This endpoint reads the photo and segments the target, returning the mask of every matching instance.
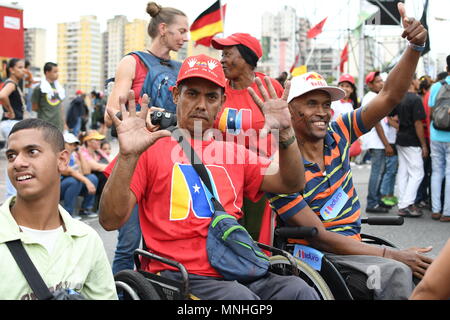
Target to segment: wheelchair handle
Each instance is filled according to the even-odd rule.
[[[404,223],[404,218],[400,216],[393,216],[389,217],[372,217],[360,220],[363,224],[385,226],[402,226]]]
[[[318,232],[317,228],[313,227],[280,227],[282,228],[277,228],[275,231],[275,235],[284,238],[299,239],[312,238],[316,236],[317,236]]]

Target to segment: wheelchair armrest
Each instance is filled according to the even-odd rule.
[[[318,232],[317,228],[313,227],[280,227],[275,230],[275,236],[277,236],[282,238],[299,239],[312,238],[316,236],[317,236]]]
[[[394,226],[402,226],[404,223],[404,218],[400,216],[392,216],[388,217],[372,217],[360,220],[364,224],[373,225]]]
[[[134,251],[135,263],[138,269],[140,268],[139,257],[140,256],[151,260],[155,260],[178,269],[180,272],[182,277],[182,281],[183,287],[182,293],[184,296],[188,296],[189,290],[189,276],[187,271],[185,267],[181,263],[164,258],[144,250],[138,249]]]

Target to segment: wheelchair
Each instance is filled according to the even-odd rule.
[[[189,289],[189,278],[187,270],[181,263],[171,260],[165,258],[141,249],[137,249],[134,254],[136,270],[127,270],[117,273],[114,277],[117,291],[122,300],[198,300],[198,298],[190,294]],[[289,253],[283,250],[262,244],[258,244],[262,249],[271,253],[272,257],[270,258],[271,266],[269,271],[281,275],[292,275],[299,276],[314,288],[323,300],[333,300],[333,294],[320,274],[306,263],[295,258]],[[150,273],[141,269],[141,259],[155,260],[177,269],[181,276],[181,280],[177,281],[163,277],[159,274]],[[317,229],[304,227],[296,234],[306,238],[315,236],[317,233]]]
[[[348,300],[363,299],[361,295],[373,299],[373,295],[367,287],[367,276],[364,274],[358,275],[342,272],[327,258],[326,252],[322,259],[321,268],[318,272],[325,283],[326,287],[318,287],[315,283],[311,283],[307,279],[303,279],[319,291],[330,291],[333,299],[338,300]],[[293,254],[295,245],[288,242],[288,239],[306,239],[304,232],[302,227],[277,227],[274,232],[274,245],[275,247]],[[395,217],[373,217],[361,220],[363,224],[371,225],[396,226],[400,226],[404,224],[404,218],[397,216]],[[381,245],[389,247],[396,248],[396,246],[390,242],[372,235],[360,234],[364,243],[375,245]],[[359,281],[364,288],[363,292],[358,292],[348,286],[347,282],[350,281],[350,277],[354,278],[351,280]],[[320,286],[324,284],[320,282]]]
[[[123,300],[199,300],[194,296],[189,293],[189,278],[187,270],[181,263],[161,257],[146,250],[137,249],[134,254],[136,270],[128,270],[120,272],[114,276],[117,290]],[[259,243],[257,244],[264,250],[271,253],[270,261],[271,265],[270,272],[280,275],[289,276],[293,275],[298,276],[315,289],[321,300],[354,300],[354,295],[346,284],[346,275],[341,273],[325,255],[322,260],[321,270],[317,271],[307,263],[293,256],[293,249],[295,245],[288,243],[288,239],[305,239],[315,237],[318,232],[316,228],[306,227],[279,227],[274,230],[274,247]],[[181,276],[181,280],[177,281],[163,277],[160,275],[141,270],[141,259],[155,260],[177,269]],[[362,220],[362,224],[401,226],[404,222],[403,217],[374,217]],[[392,243],[374,236],[362,234],[363,241],[369,244],[384,245],[390,247],[395,247]]]

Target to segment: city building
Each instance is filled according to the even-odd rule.
[[[100,90],[103,88],[102,79],[102,39],[100,31],[100,25],[95,16],[81,16],[80,21],[58,24],[57,58],[59,67],[60,75],[59,80],[65,86],[68,96],[73,96],[77,90],[81,90],[85,92],[89,92],[93,90]]]
[[[107,21],[108,44],[107,49],[108,55],[107,62],[108,60],[107,69],[107,78],[111,78],[114,77],[117,67],[119,63],[123,57],[124,53],[125,43],[126,36],[125,29],[128,23],[127,17],[122,15],[118,15],[113,18]],[[106,48],[105,46],[104,50],[105,52]]]
[[[42,71],[43,67],[46,62],[46,46],[47,48],[46,42],[47,38],[45,29],[37,28],[29,28],[25,30],[24,36],[25,38],[24,42],[25,48],[25,59],[29,61],[32,69],[38,71],[38,70]]]
[[[285,71],[289,72],[293,64],[300,65],[305,63],[309,52],[310,42],[306,35],[310,27],[309,19],[298,17],[294,8],[285,5],[280,11],[274,14],[267,12],[262,15],[262,24],[261,43],[263,48],[264,54],[258,69],[263,72],[273,77],[277,77],[281,73]]]
[[[327,45],[323,44],[317,44],[315,47],[314,52],[308,64],[308,71],[313,71],[318,73],[325,77],[329,83],[333,83],[337,78],[338,74],[337,73],[339,68],[340,62],[340,51]]]
[[[124,45],[122,53],[122,56],[134,51],[145,51],[150,45],[151,40],[148,34],[148,21],[139,19],[134,19],[133,21],[126,24],[125,29]]]

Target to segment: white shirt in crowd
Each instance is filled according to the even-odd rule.
[[[352,102],[348,101],[341,100],[337,101],[334,101],[331,106],[331,107],[333,111],[332,121],[336,121],[338,117],[342,114],[344,114],[352,112],[354,110]]]
[[[385,147],[378,135],[376,131],[375,126],[372,130],[362,137],[363,143],[361,148],[365,150],[372,149],[385,149]],[[379,121],[384,131],[385,135],[387,139],[390,144],[395,144],[396,141],[397,131],[395,128],[389,125],[387,117]],[[362,101],[362,108],[369,104],[371,100],[377,96],[377,94],[373,92],[368,92],[365,96]]]

